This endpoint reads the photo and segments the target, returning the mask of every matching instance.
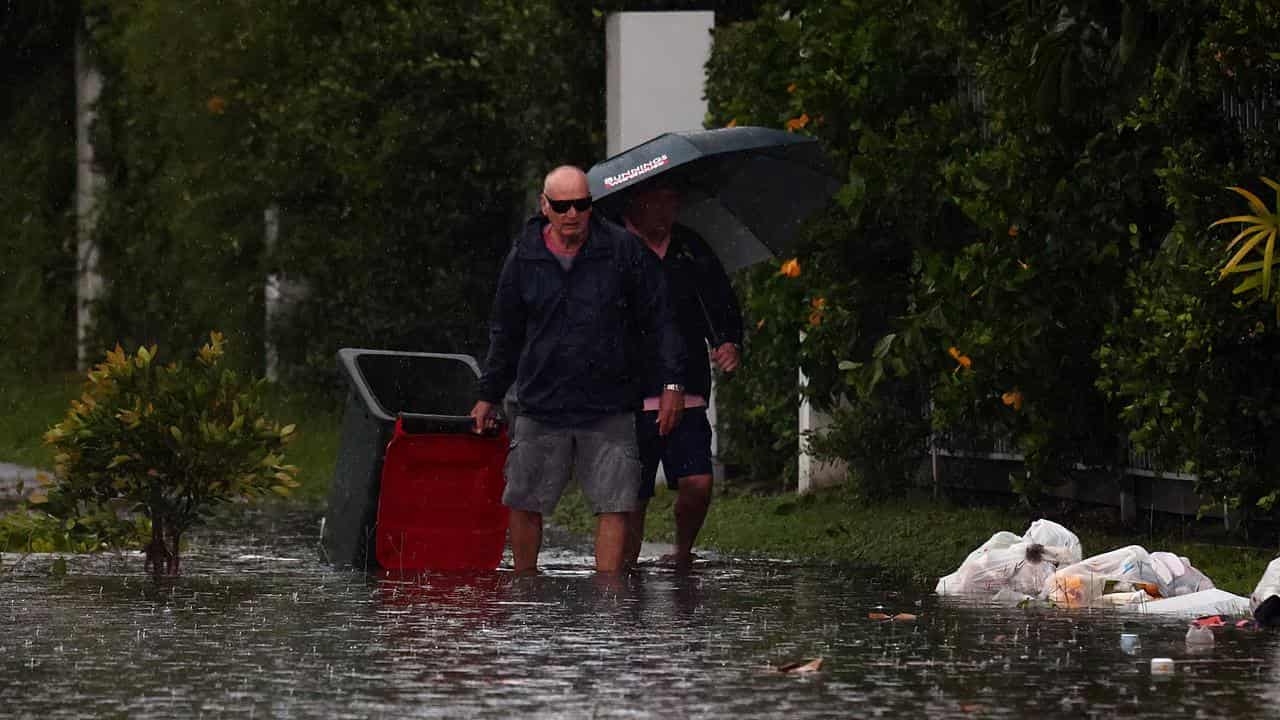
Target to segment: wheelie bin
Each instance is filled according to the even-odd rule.
[[[397,571],[494,569],[501,560],[507,525],[507,510],[501,503],[503,471],[508,446],[505,430],[485,435],[474,435],[469,411],[475,400],[474,388],[479,369],[472,356],[345,348],[338,352],[338,365],[349,385],[337,461],[324,522],[322,545],[328,560],[336,565]]]

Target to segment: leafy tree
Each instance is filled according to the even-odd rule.
[[[216,331],[199,351],[194,364],[158,362],[156,347],[140,347],[131,357],[118,346],[90,372],[83,397],[73,402],[65,418],[46,433],[45,440],[59,452],[47,499],[49,510],[73,523],[82,518],[127,511],[140,514],[150,521],[151,537],[145,549],[147,565],[156,576],[178,574],[180,567],[180,542],[183,534],[218,504],[271,492],[286,496],[296,483],[296,468],[284,463],[283,449],[293,435],[294,425],[281,426],[266,417],[257,387],[223,366],[225,340]]]
[[[0,166],[5,169],[6,186],[0,197],[0,283],[0,335],[7,347],[0,351],[0,371],[27,374],[46,367],[71,367],[75,357],[74,301],[75,251],[72,206],[75,178],[74,36],[78,18],[75,2],[44,2],[40,3],[6,3],[0,10],[0,122],[6,130],[0,138]]]
[[[834,407],[836,424],[820,450],[846,459],[869,496],[904,488],[913,463],[885,466],[887,454],[921,456],[927,431],[945,434],[949,442],[982,448],[1005,436],[1026,456],[1030,476],[1018,486],[1032,497],[1041,484],[1061,481],[1078,466],[1114,468],[1126,462],[1124,437],[1135,426],[1124,408],[1136,393],[1189,392],[1187,375],[1146,375],[1147,385],[1120,395],[1099,388],[1116,366],[1098,355],[1108,342],[1142,342],[1119,328],[1144,296],[1168,281],[1191,293],[1188,275],[1152,261],[1168,250],[1164,239],[1179,227],[1190,243],[1206,240],[1203,208],[1172,204],[1170,197],[1200,196],[1220,167],[1263,170],[1274,161],[1275,107],[1264,104],[1255,130],[1244,127],[1222,102],[1226,97],[1257,98],[1275,61],[1265,42],[1280,26],[1280,12],[1267,2],[888,2],[865,1],[763,10],[759,19],[718,30],[708,89],[714,124],[765,124],[821,138],[847,179],[827,219],[813,224],[801,245],[802,290],[759,302],[794,324],[805,304],[823,298],[827,315],[795,352],[769,343],[761,355],[752,350],[745,374],[768,374],[773,393],[795,393],[794,364],[804,368],[816,401]],[[755,274],[747,279],[749,296],[775,292]],[[1195,298],[1220,292],[1201,275]],[[1235,318],[1202,318],[1228,329]]]

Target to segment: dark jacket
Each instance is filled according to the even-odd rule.
[[[667,251],[661,260],[676,320],[688,354],[683,384],[687,393],[698,394],[705,397],[710,393],[711,375],[708,346],[714,348],[726,342],[742,345],[743,323],[740,307],[728,277],[716,255],[695,231],[675,224]],[[646,397],[659,396],[664,383],[657,353],[658,345],[645,338],[647,372],[644,391]]]
[[[654,374],[676,383],[684,377],[685,352],[668,303],[663,273],[655,255],[644,248],[642,241],[614,223],[592,216],[588,237],[567,272],[547,248],[542,233],[547,221],[540,216],[531,219],[516,239],[501,271],[489,326],[490,346],[479,388],[480,399],[498,404],[514,380],[520,412],[541,422],[562,426],[576,425],[639,408],[642,364],[635,350],[638,334],[655,339]]]

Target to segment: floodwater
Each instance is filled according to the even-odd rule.
[[[518,579],[507,572],[385,580],[329,568],[316,560],[317,516],[295,514],[253,519],[251,531],[205,531],[192,538],[182,578],[157,585],[143,574],[140,555],[71,556],[65,577],[52,573],[53,557],[5,555],[0,571],[0,715],[7,717],[253,718],[558,717],[1046,717],[1224,717],[1265,715],[1280,699],[1280,633],[1221,627],[1212,649],[1193,653],[1184,642],[1187,623],[1102,612],[1026,610],[945,603],[926,591],[853,568],[728,559],[705,562],[687,577],[653,567],[618,582],[604,582],[590,572],[589,548],[564,544],[544,551],[544,575]],[[822,657],[819,672],[787,675],[775,667]],[[1150,674],[1151,657],[1173,657],[1178,664],[1169,678]],[[1128,655],[1119,646],[1121,632],[1137,633],[1142,646]],[[873,621],[869,613],[917,615],[915,622]]]

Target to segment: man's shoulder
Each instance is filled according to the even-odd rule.
[[[539,248],[543,247],[543,230],[548,223],[545,217],[541,215],[535,215],[526,222],[515,235],[512,244],[511,254],[520,257],[528,258],[535,254]]]
[[[713,254],[710,247],[698,232],[692,228],[676,222],[672,228],[672,241],[689,250],[694,257],[704,257]]]
[[[591,222],[593,235],[597,234],[611,243],[635,241],[639,239],[622,225],[610,218],[600,215],[592,215]]]
[[[624,256],[637,255],[643,249],[642,240],[623,226],[607,218],[593,216],[591,220],[592,243],[595,243],[598,250],[605,250],[610,253]]]

